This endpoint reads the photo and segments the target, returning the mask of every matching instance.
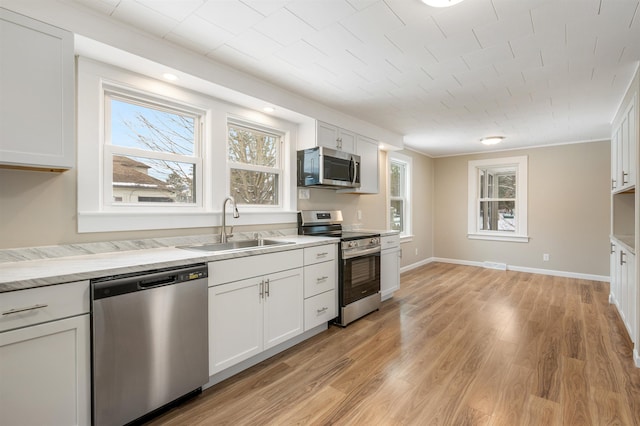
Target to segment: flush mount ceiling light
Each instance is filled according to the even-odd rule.
[[[480,140],[484,145],[494,145],[500,143],[506,137],[502,136],[492,136],[488,137],[485,137]]]
[[[167,72],[162,75],[165,80],[171,81],[175,81],[179,78],[174,74],[170,73]]]
[[[275,110],[275,108],[271,106],[267,106],[263,108],[263,111],[269,113],[273,113]]]
[[[459,3],[463,1],[464,0],[420,0],[424,3],[430,6],[435,7],[447,7],[452,6]]]

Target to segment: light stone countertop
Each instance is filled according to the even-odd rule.
[[[359,228],[357,229],[353,229],[359,231],[368,232],[379,233],[381,237],[382,236],[388,236],[392,235],[399,234],[399,231],[386,229],[386,230],[375,229],[363,228]]]
[[[269,246],[226,252],[210,252],[185,249],[174,247],[164,247],[130,250],[26,260],[0,263],[0,293],[10,291],[39,287],[133,272],[139,272],[162,268],[188,265],[275,252],[292,250],[331,243],[339,243],[339,238],[288,235],[281,237],[270,236],[265,238],[290,242],[294,244]]]

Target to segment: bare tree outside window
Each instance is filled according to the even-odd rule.
[[[196,165],[195,160],[198,116],[177,110],[163,109],[154,105],[109,96],[110,104],[111,145],[115,147],[113,153],[124,154],[117,158],[113,156],[113,193],[115,202],[142,203],[156,202],[169,203],[195,203],[195,181]],[[130,159],[124,162],[125,157]]]
[[[279,205],[279,188],[281,175],[280,164],[280,157],[281,135],[251,128],[234,123],[228,123],[228,158],[230,181],[229,191],[238,204],[253,205]]]

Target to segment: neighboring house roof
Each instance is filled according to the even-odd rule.
[[[143,163],[124,156],[113,156],[113,182],[114,186],[142,187],[163,189],[168,191],[172,191],[172,187],[163,181],[148,175],[148,169],[151,167]]]

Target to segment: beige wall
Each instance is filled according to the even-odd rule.
[[[435,229],[435,257],[481,262],[486,261],[500,262],[515,266],[607,276],[609,272],[609,234],[610,212],[609,204],[610,142],[604,141],[497,153],[439,158],[435,162],[435,180],[436,184],[434,205]],[[528,243],[484,241],[467,239],[467,164],[469,160],[514,156],[528,155],[528,228],[530,239]],[[543,253],[550,253],[550,261],[543,263]]]
[[[77,233],[76,172],[72,170],[62,173],[54,173],[0,169],[0,249],[76,243],[190,235],[219,232],[217,228],[188,228],[164,230],[108,233]],[[379,194],[366,195],[340,194],[333,190],[311,189],[309,200],[298,200],[298,209],[343,209],[345,224],[377,229],[387,229],[386,211],[387,207],[387,154],[381,150],[379,161]],[[411,242],[403,243],[403,266],[418,262],[432,256],[432,227],[433,159],[410,151],[402,151],[413,158],[414,201],[413,208],[415,236]],[[296,227],[295,223],[265,226],[237,227],[239,231]],[[362,211],[362,220],[357,219],[358,210]]]

